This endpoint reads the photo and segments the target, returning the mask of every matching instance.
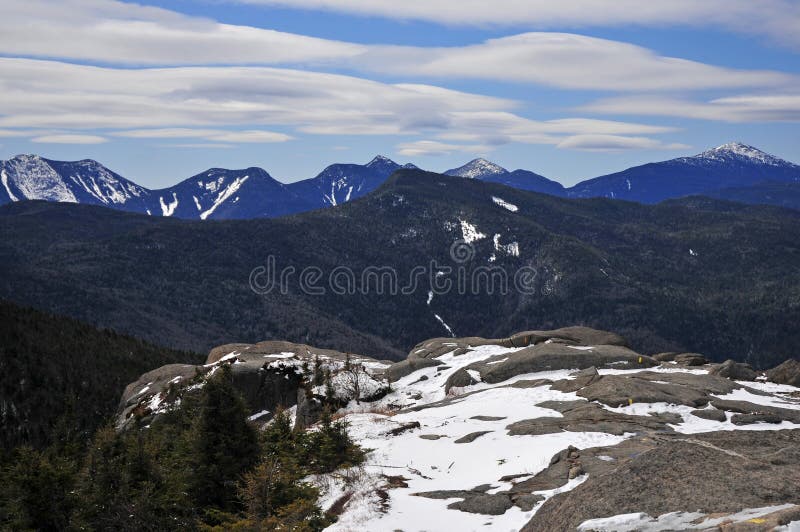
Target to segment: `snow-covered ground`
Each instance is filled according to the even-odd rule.
[[[584,400],[575,394],[553,390],[550,385],[530,387],[508,385],[534,379],[572,379],[573,370],[549,371],[520,375],[498,384],[479,383],[463,388],[454,388],[445,394],[445,383],[450,375],[469,364],[500,355],[510,355],[519,349],[491,345],[472,347],[464,354],[455,355],[456,343],[452,343],[453,351],[438,358],[444,365],[416,371],[392,384],[392,391],[376,403],[351,404],[340,413],[348,424],[350,434],[363,447],[370,450],[364,465],[349,472],[310,479],[322,489],[321,504],[324,510],[343,497],[350,497],[341,516],[329,530],[460,530],[518,530],[528,522],[543,502],[526,512],[514,505],[500,516],[470,513],[446,507],[462,498],[436,499],[413,495],[436,490],[469,490],[483,484],[492,486],[485,492],[491,494],[507,490],[513,485],[498,479],[508,475],[522,475],[514,480],[523,480],[546,468],[552,456],[571,445],[579,449],[617,444],[634,434],[618,436],[599,432],[559,432],[554,434],[510,436],[506,427],[510,423],[540,417],[563,417],[559,412],[538,405],[546,401],[567,401]],[[675,412],[684,420],[670,427],[687,434],[723,430],[771,430],[800,427],[793,423],[733,425],[728,412],[726,421],[712,421],[693,416],[691,407],[662,403],[635,403],[619,408],[603,407],[612,411],[635,415],[645,415],[657,412]],[[718,398],[728,400],[739,400],[776,407],[800,409],[799,401],[790,399],[786,393],[798,389],[764,382],[740,383],[773,395],[759,395],[740,389]],[[654,518],[637,514],[591,524],[632,526]],[[667,365],[646,369],[655,372],[705,374],[707,369]],[[545,497],[574,488],[587,478],[582,474],[556,490],[534,492]],[[456,443],[459,438],[481,431],[489,431],[468,443]],[[628,374],[643,370],[602,369],[599,374]]]

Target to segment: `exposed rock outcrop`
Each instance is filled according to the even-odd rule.
[[[789,359],[778,366],[766,372],[767,379],[772,382],[780,384],[785,384],[793,386],[800,387],[800,360],[794,359]]]
[[[800,452],[800,430],[716,432],[692,435],[665,435],[658,437],[637,437],[611,447],[584,449],[579,452],[580,465],[588,474],[588,479],[576,488],[547,500],[523,530],[528,531],[551,530],[574,530],[583,522],[593,518],[641,512],[654,516],[679,511],[697,511],[708,514],[737,512],[747,508],[757,508],[785,504],[800,504]],[[545,489],[566,483],[569,471],[561,452],[552,465],[529,481],[517,485],[516,489]]]

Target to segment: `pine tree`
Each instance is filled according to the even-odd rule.
[[[314,359],[313,380],[315,386],[319,386],[323,384],[325,376],[324,373],[322,363],[318,355],[315,355]]]
[[[256,432],[247,420],[248,410],[241,396],[232,384],[232,376],[229,366],[223,366],[219,374],[208,380],[204,386],[196,421],[191,438],[192,444],[194,468],[192,482],[192,492],[195,502],[201,506],[213,505],[223,509],[231,509],[234,505],[236,492],[235,488],[243,473],[257,462],[259,449]]]

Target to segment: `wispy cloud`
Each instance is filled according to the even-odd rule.
[[[748,122],[800,122],[800,93],[788,94],[780,94],[749,94],[723,97],[704,101],[692,100],[684,98],[644,96],[602,99],[580,107],[581,111],[609,114],[651,116],[667,116],[737,123]]]
[[[411,157],[436,156],[444,156],[459,152],[478,154],[487,153],[492,150],[492,147],[480,145],[466,145],[446,143],[437,141],[423,140],[397,144],[396,150],[399,155]]]
[[[62,144],[99,144],[107,142],[109,140],[105,137],[94,135],[72,134],[58,134],[54,135],[45,135],[32,138],[31,141],[37,143]]]
[[[628,137],[613,135],[577,135],[566,138],[556,146],[563,149],[572,149],[586,151],[597,151],[604,152],[647,149],[648,150],[681,150],[691,148],[688,145],[676,143],[664,143],[658,140],[642,137]]]
[[[350,76],[261,67],[195,67],[147,69],[104,68],[37,60],[0,58],[0,128],[41,128],[77,130],[102,129],[110,135],[140,138],[203,139],[213,143],[272,142],[287,141],[290,135],[259,129],[263,127],[287,127],[295,131],[320,135],[423,135],[439,142],[491,146],[512,142],[557,145],[569,136],[594,134],[651,135],[672,132],[673,128],[643,124],[580,118],[539,121],[513,114],[517,102],[418,84],[387,84]]]
[[[344,67],[371,74],[380,73],[427,79],[477,79],[524,83],[573,89],[623,91],[759,87],[800,83],[797,77],[774,71],[731,69],[678,58],[662,56],[646,48],[622,42],[568,33],[528,32],[464,46],[434,47],[363,45],[253,27],[224,24],[167,10],[108,0],[5,0],[3,16],[0,20],[0,53],[7,55],[79,60],[118,65],[305,65],[319,69]],[[464,14],[478,9],[493,14],[518,11],[537,12],[525,2],[510,2],[507,10],[489,3],[468,2],[457,5],[445,2],[417,4],[420,12],[431,9]],[[623,2],[595,2],[595,8],[585,12],[626,12],[613,6]],[[636,14],[646,3],[663,5],[652,12],[661,13],[668,2],[637,2]],[[407,2],[390,2],[394,10],[410,9]],[[542,6],[540,15],[563,12]],[[30,27],[47,26],[48,32],[32,32]]]
[[[352,58],[353,65],[364,70],[441,79],[452,78],[494,80],[585,90],[646,91],[691,90],[715,88],[759,87],[798,84],[800,79],[796,76],[773,71],[745,70],[725,68],[679,58],[661,56],[646,48],[617,41],[567,33],[546,33],[536,32],[494,39],[476,45],[440,48],[394,47],[372,47],[369,52]]]
[[[283,6],[294,8],[321,10],[405,20],[422,20],[447,25],[503,26],[544,29],[569,27],[573,28],[635,25],[649,27],[659,27],[680,25],[694,27],[715,27],[742,33],[766,36],[776,42],[800,49],[800,4],[793,0],[672,0],[666,1],[608,0],[494,0],[490,2],[481,0],[367,0],[238,0],[242,3]]]
[[[188,16],[169,10],[110,0],[4,0],[0,28],[0,49],[4,55],[43,57],[93,61],[112,64],[147,65],[227,64],[270,64],[315,61],[346,58],[362,52],[363,47],[359,45],[246,26],[223,24],[209,19]],[[38,27],[47,31],[31,31]]]
[[[131,138],[150,139],[200,138],[221,143],[267,143],[284,142],[292,139],[292,137],[282,133],[260,130],[247,130],[237,131],[206,129],[178,128],[163,128],[159,129],[144,129],[113,132],[114,136]]]

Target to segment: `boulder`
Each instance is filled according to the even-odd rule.
[[[596,368],[593,365],[592,367],[579,371],[571,375],[574,379],[565,379],[557,381],[551,386],[552,389],[564,392],[574,392],[600,379],[600,375]]]
[[[758,404],[746,401],[741,401],[717,399],[712,399],[711,404],[718,409],[729,411],[739,414],[752,415],[770,415],[778,418],[779,422],[783,420],[795,423],[800,424],[800,410],[790,409]],[[748,418],[738,418],[741,424],[746,424]]]
[[[780,384],[785,384],[793,386],[800,387],[800,360],[794,359],[789,359],[778,366],[766,372],[766,376],[769,381]]]
[[[673,361],[677,364],[683,366],[701,366],[707,364],[709,362],[704,355],[696,353],[682,353],[674,356]]]
[[[731,423],[738,425],[744,425],[760,423],[779,424],[782,422],[782,418],[774,414],[762,413],[755,413],[751,414],[734,414],[731,419]]]
[[[445,393],[449,392],[451,388],[455,387],[460,388],[466,387],[478,383],[465,369],[458,369],[449,376],[445,383]]]
[[[427,358],[411,357],[412,356],[403,361],[395,363],[388,367],[384,373],[385,377],[391,382],[395,382],[404,377],[411,374],[416,371],[424,368],[438,366],[443,364],[442,362],[434,358]]]
[[[680,352],[663,352],[651,356],[660,362],[672,362],[674,359]]]
[[[593,383],[577,392],[578,395],[592,401],[596,401],[614,407],[624,406],[634,403],[653,403],[662,402],[696,407],[708,404],[709,398],[705,392],[685,386],[674,384],[651,381],[626,375],[605,375]]]
[[[565,431],[578,432],[600,432],[617,435],[628,433],[671,431],[667,423],[675,423],[676,419],[660,419],[654,416],[634,416],[611,411],[604,408],[597,404],[581,400],[576,401],[549,401],[537,404],[539,407],[552,409],[562,414],[562,417],[542,417],[520,421],[509,424],[506,428],[510,435],[537,435],[557,433]]]
[[[708,420],[723,422],[727,420],[727,417],[724,411],[713,408],[708,408],[706,409],[698,409],[691,411],[691,414],[697,417]]]
[[[610,345],[602,345],[578,349],[574,346],[553,343],[549,344],[539,344],[527,347],[509,355],[500,355],[481,362],[473,363],[467,368],[478,370],[484,382],[495,383],[504,381],[516,376],[528,373],[564,369],[581,369],[607,367],[622,369],[646,368],[659,365],[657,361],[649,357],[641,355],[625,347]]]
[[[745,363],[739,363],[729,359],[722,363],[713,367],[709,372],[709,374],[734,380],[753,381],[757,378],[757,374],[750,365]]]
[[[509,496],[505,494],[493,494],[477,493],[461,501],[452,503],[448,505],[448,509],[455,509],[465,512],[489,515],[501,515],[514,505]]]
[[[455,440],[454,443],[458,444],[469,443],[473,442],[476,439],[484,435],[493,432],[491,431],[476,431]]]
[[[485,486],[479,486],[471,490],[443,490],[415,493],[412,495],[435,499],[444,499],[459,498],[463,500],[448,505],[448,508],[458,510],[465,512],[489,515],[501,515],[513,506],[511,496],[507,493],[490,494],[484,493],[486,491]]]
[[[556,343],[563,343],[588,346],[599,345],[611,345],[627,347],[628,343],[626,339],[617,334],[581,326],[573,326],[558,329],[541,331],[539,330],[519,332],[506,339],[498,341],[498,345],[502,345],[506,347],[524,347],[550,341]]]

